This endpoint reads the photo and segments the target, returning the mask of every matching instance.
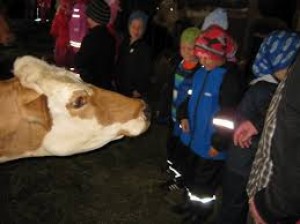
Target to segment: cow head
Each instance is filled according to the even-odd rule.
[[[40,105],[28,113],[28,108],[22,108],[21,111],[27,111],[20,120],[27,120],[27,122],[40,120],[47,121],[43,123],[44,129],[44,134],[39,137],[39,144],[24,151],[19,148],[18,154],[23,153],[22,156],[14,154],[15,157],[56,155],[59,156],[65,156],[92,150],[101,147],[111,141],[122,138],[124,136],[136,136],[144,132],[149,126],[147,106],[142,100],[125,97],[117,93],[98,88],[92,85],[83,82],[78,75],[62,68],[56,67],[36,58],[29,56],[25,56],[16,60],[14,64],[14,73],[21,85],[29,94],[22,93],[23,97],[22,102],[27,101],[43,101],[46,108],[42,108],[43,103],[29,104],[32,105]],[[39,116],[39,119],[33,119],[33,114],[41,110],[45,111],[43,116]],[[28,136],[28,130],[23,130],[24,136]],[[20,107],[28,107],[28,103],[23,103]],[[4,141],[3,136],[0,136],[0,141]],[[15,125],[17,129],[22,125]],[[2,142],[1,146],[6,145]]]

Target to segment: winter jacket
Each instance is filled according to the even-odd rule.
[[[257,129],[259,133],[262,131],[267,110],[278,84],[278,81],[271,75],[269,75],[271,82],[264,79],[258,80],[254,83],[253,80],[251,85],[245,94],[242,100],[237,109],[237,121],[240,122],[244,120],[250,120],[254,125]]]
[[[130,45],[129,38],[126,38],[122,43],[120,47],[119,53],[119,57],[117,61],[116,70],[116,75],[119,91],[123,94],[128,96],[132,96],[132,91],[136,90],[143,96],[147,95],[150,76],[152,71],[152,65],[151,52],[149,47],[143,40],[139,40],[131,44]]]
[[[236,66],[231,63],[214,69],[211,71],[207,71],[204,67],[200,67],[196,72],[194,76],[191,91],[192,89],[192,94],[180,107],[178,111],[178,119],[188,118],[190,127],[190,132],[181,134],[180,138],[183,143],[191,148],[198,155],[205,159],[221,160],[225,159],[225,152],[220,152],[216,157],[210,157],[208,152],[211,147],[215,147],[220,151],[224,150],[213,145],[212,139],[216,131],[212,123],[214,116],[226,114],[227,117],[230,113],[232,118],[234,110],[240,99],[242,92],[241,77]]]
[[[229,152],[229,157],[227,162],[227,166],[230,170],[240,174],[248,178],[254,158],[262,131],[267,111],[273,95],[277,87],[278,83],[270,74],[270,81],[266,81],[265,79],[259,80],[260,78],[254,81],[246,92],[237,109],[237,116],[236,121],[237,125],[241,122],[248,120],[257,128],[258,134],[252,137],[252,142],[249,148],[245,150],[237,146],[231,146]]]
[[[102,88],[108,89],[112,89],[112,76],[114,64],[115,51],[115,40],[108,30],[106,26],[99,25],[91,29],[82,41],[81,46],[75,58],[75,65],[80,74],[81,78],[86,82],[90,83]]]

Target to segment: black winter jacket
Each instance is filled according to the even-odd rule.
[[[232,142],[229,152],[229,156],[227,162],[227,166],[230,170],[240,174],[248,178],[257,148],[258,144],[262,131],[267,111],[273,95],[276,89],[278,84],[265,81],[259,81],[254,84],[250,85],[249,89],[245,92],[244,96],[239,105],[237,109],[237,117],[236,121],[237,125],[241,122],[246,120],[250,120],[258,130],[258,134],[252,137],[252,142],[251,146],[247,149],[243,149],[238,146],[234,146]]]
[[[115,47],[115,40],[108,30],[106,26],[99,25],[90,30],[83,40],[80,48],[75,58],[75,66],[79,72],[81,77],[84,81],[106,89],[111,89],[112,85],[112,75],[116,50]]]
[[[116,70],[116,77],[119,91],[123,94],[128,96],[132,96],[132,91],[136,90],[143,96],[147,95],[150,76],[152,71],[152,65],[151,52],[150,48],[143,40],[139,40],[131,44],[130,45],[129,38],[125,38],[120,47],[119,56],[117,61]]]
[[[264,81],[259,81],[249,87],[237,109],[237,121],[240,122],[244,120],[250,120],[254,124],[260,134],[262,131],[267,110],[271,101],[273,95],[276,89],[278,84]]]

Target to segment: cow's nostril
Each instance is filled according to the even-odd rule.
[[[145,116],[147,120],[151,120],[151,110],[148,104],[146,104],[144,110],[143,111]]]

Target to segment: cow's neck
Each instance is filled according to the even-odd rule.
[[[0,101],[1,105],[0,116],[0,161],[2,158],[19,157],[25,154],[34,154],[34,151],[40,148],[44,138],[50,129],[52,120],[51,119],[47,105],[47,98],[43,95],[38,94],[33,90],[23,87],[17,78],[13,78],[13,79],[1,82],[0,83]]]

